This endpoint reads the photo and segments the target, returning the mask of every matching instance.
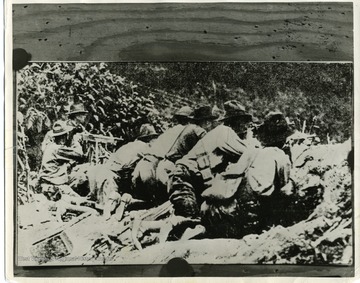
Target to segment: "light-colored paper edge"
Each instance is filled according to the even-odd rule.
[[[12,238],[13,234],[13,197],[14,186],[13,181],[13,157],[12,153],[13,149],[13,114],[12,107],[8,107],[9,105],[13,105],[13,96],[12,67],[12,21],[11,4],[9,1],[5,0],[4,5],[5,53],[5,97],[4,114],[5,118],[4,129],[5,138],[4,136],[5,146],[4,150],[5,158],[4,166],[5,192],[5,273],[7,280],[15,281],[13,275],[13,249],[14,239]]]
[[[30,1],[18,0],[11,1],[5,0],[4,6],[5,32],[5,121],[4,128],[5,136],[5,161],[4,165],[5,189],[5,252],[6,266],[5,264],[6,277],[9,282],[48,282],[52,281],[57,282],[93,282],[97,281],[118,282],[119,278],[43,278],[13,277],[13,249],[14,245],[13,232],[14,227],[13,222],[13,213],[14,209],[13,198],[13,146],[13,95],[12,72],[12,4],[35,3],[96,3],[100,4],[107,3],[162,3],[181,2],[192,3],[190,2],[202,3],[221,2],[217,0],[198,1],[186,0],[148,1],[129,0],[127,1],[105,0],[92,1],[84,0],[52,0],[54,1],[34,0]],[[354,202],[355,246],[355,277],[351,278],[322,278],[300,277],[255,277],[247,278],[243,277],[231,278],[160,278],[156,277],[152,278],[122,278],[120,282],[137,282],[140,280],[143,282],[245,282],[309,282],[360,282],[360,259],[359,255],[360,237],[359,225],[360,213],[360,208],[355,204],[360,204],[359,185],[354,181]],[[359,161],[360,155],[358,151],[360,143],[359,126],[360,109],[359,100],[356,95],[359,91],[360,80],[359,59],[359,51],[356,47],[360,47],[359,34],[360,22],[359,18],[360,14],[360,3],[354,0],[354,95],[354,126],[357,130],[354,135],[355,155],[354,180],[358,180],[359,178]],[[231,1],[227,0],[222,2],[260,2],[264,3],[299,2],[353,2],[344,0],[337,1],[331,0],[309,1],[311,0],[295,1],[284,0],[272,1],[263,1],[259,0],[249,1]]]

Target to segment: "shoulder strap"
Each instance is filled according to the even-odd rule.
[[[187,127],[191,125],[189,124],[185,126],[184,127],[180,132],[174,141],[172,145],[168,151],[165,155],[165,156],[172,151],[178,140],[181,136],[185,130],[185,129],[189,128]]]

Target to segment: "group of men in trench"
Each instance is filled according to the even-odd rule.
[[[114,217],[123,217],[116,214],[121,203],[139,203],[141,208],[151,208],[170,201],[173,208],[173,216],[181,219],[185,229],[200,229],[203,237],[232,237],[239,238],[250,233],[258,233],[276,223],[276,206],[284,190],[290,183],[289,177],[291,164],[289,156],[282,149],[287,138],[291,133],[289,125],[283,114],[279,112],[270,112],[261,123],[254,127],[254,119],[239,101],[233,100],[224,103],[224,113],[219,117],[217,111],[209,105],[198,106],[193,109],[188,106],[181,107],[173,116],[175,125],[159,135],[151,124],[143,124],[136,139],[125,144],[118,149],[102,164],[90,164],[86,162],[82,137],[86,134],[85,123],[88,113],[82,104],[71,105],[68,121],[56,121],[45,139],[43,145],[43,158],[39,176],[39,185],[41,192],[53,201],[66,200],[73,204],[92,202],[100,207],[105,220]],[[173,226],[180,224],[174,220]]]

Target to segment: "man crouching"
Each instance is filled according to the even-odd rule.
[[[257,135],[262,145],[260,148],[248,148],[241,157],[235,164],[230,164],[223,173],[217,175],[213,180],[211,186],[202,193],[204,201],[201,206],[201,214],[202,224],[206,227],[207,236],[211,238],[223,237],[240,238],[248,234],[260,233],[275,224],[279,223],[279,217],[281,217],[280,204],[283,198],[287,198],[282,189],[290,182],[289,178],[290,172],[290,159],[281,148],[282,148],[285,142],[286,138],[290,133],[286,120],[282,113],[278,112],[271,112],[266,117],[263,123],[257,130]]]
[[[62,201],[67,203],[69,207],[80,202],[85,200],[76,193],[70,185],[72,180],[77,173],[73,172],[73,168],[79,163],[83,163],[84,157],[81,147],[78,145],[69,145],[69,138],[70,134],[74,129],[74,127],[68,126],[65,121],[58,121],[53,124],[52,141],[47,144],[43,156],[42,163],[39,174],[39,179],[38,184],[42,193],[46,196],[48,200],[57,202],[61,199]],[[76,210],[88,211],[89,210],[85,207],[76,206]],[[58,216],[62,217],[60,210]]]

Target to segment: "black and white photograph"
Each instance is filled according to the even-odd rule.
[[[34,276],[55,270],[52,276],[114,276],[106,273],[107,267],[113,270],[130,266],[123,276],[284,276],[354,276],[355,253],[354,202],[354,71],[352,43],[352,3],[333,2],[329,3],[266,4],[220,3],[201,5],[198,11],[189,4],[157,4],[150,13],[145,4],[99,4],[96,9],[84,4],[13,4],[13,106],[13,139],[14,143],[13,160],[13,249],[14,267],[21,276]],[[156,271],[141,271],[141,266],[156,267]],[[83,275],[74,274],[82,266],[88,267]],[[26,16],[42,22],[32,25]],[[232,42],[228,47],[224,37],[230,35]],[[139,267],[131,275],[131,266]],[[234,270],[226,274],[226,267]],[[158,19],[153,14],[164,16]]]
[[[17,176],[18,264],[135,264],[163,263],[175,256],[184,258],[193,263],[223,263],[352,264],[352,228],[351,176],[352,64],[274,63],[32,63],[19,72],[16,79],[18,99],[17,125],[18,159]]]

